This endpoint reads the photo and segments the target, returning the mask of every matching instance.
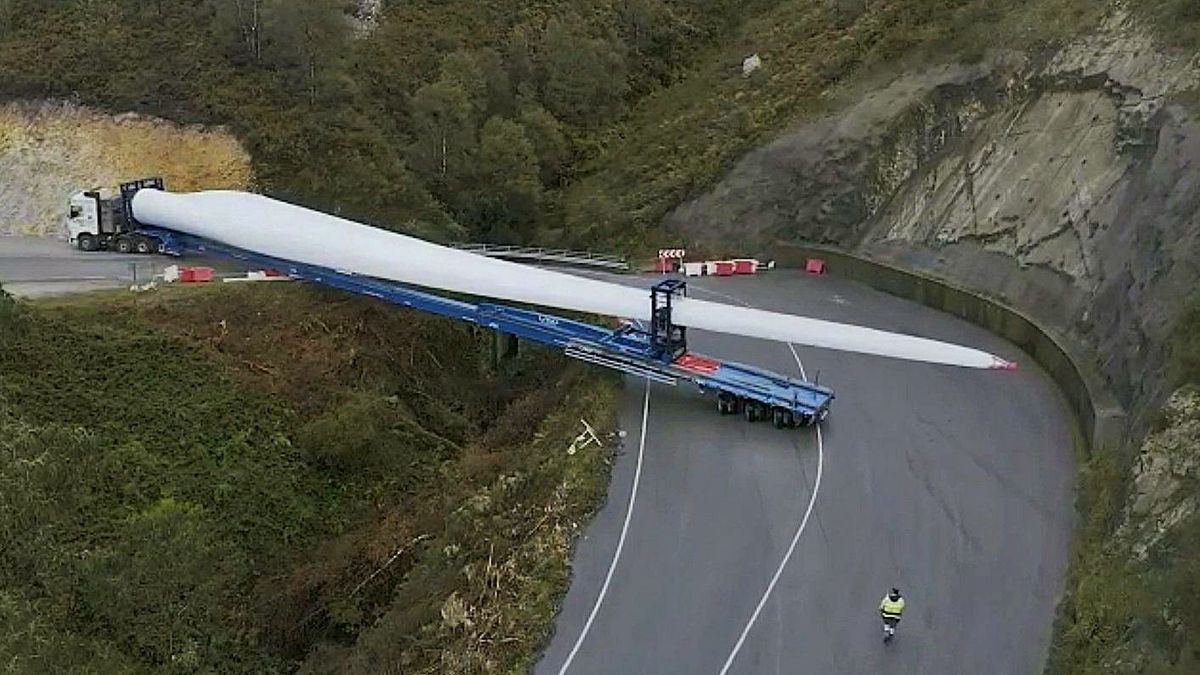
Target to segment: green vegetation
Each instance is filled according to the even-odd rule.
[[[567,557],[575,534],[605,493],[609,448],[566,453],[582,416],[605,431],[612,428],[617,381],[532,348],[494,368],[490,333],[375,302],[296,285],[173,289],[137,296],[110,294],[25,306],[0,293],[0,560],[0,661],[23,672],[377,672],[384,662],[411,672],[473,672],[520,669],[545,637],[567,578]]]
[[[1159,34],[1165,38],[1168,44],[1178,48],[1195,51],[1200,48],[1200,4],[1189,0],[1143,0],[1134,5],[1135,9],[1152,22]]]
[[[68,97],[115,111],[135,109],[179,120],[225,123],[248,145],[262,189],[286,199],[434,237],[638,245],[654,238],[659,218],[682,199],[701,191],[740,155],[787,124],[832,105],[840,93],[867,86],[903,67],[980,56],[986,47],[1031,47],[1067,36],[1092,21],[1101,9],[1084,0],[907,0],[804,2],[708,0],[568,0],[457,2],[426,0],[390,3],[374,30],[356,32],[344,18],[350,4],[341,0],[190,0],[186,2],[0,0],[0,97]],[[740,74],[742,57],[761,52],[765,67],[747,79]]]
[[[680,76],[692,51],[726,34],[742,15],[772,5],[774,1],[578,0],[447,2],[436,0],[386,3],[383,20],[372,30],[354,30],[346,14],[358,4],[341,0],[190,0],[179,2],[48,0],[0,0],[0,98],[69,98],[117,112],[133,109],[178,120],[227,124],[248,145],[262,188],[275,195],[351,216],[436,237],[520,238],[554,219],[555,202],[539,193],[568,179],[568,167],[599,144],[609,126],[643,96]]]
[[[1200,361],[1200,302],[1193,302],[1177,323],[1173,348],[1175,381],[1182,387],[1158,418],[1137,458],[1098,453],[1085,463],[1078,507],[1085,518],[1061,609],[1047,673],[1079,674],[1112,672],[1119,663],[1129,664],[1132,672],[1182,675],[1200,670],[1200,612],[1190,600],[1200,589],[1200,510],[1195,498],[1200,492],[1196,471],[1200,464]],[[1154,462],[1167,464],[1168,487],[1155,481]]]
[[[964,60],[978,60],[987,48],[1029,48],[1064,39],[1093,24],[1103,8],[1084,0],[1030,0],[1002,3],[979,0],[896,0],[876,2],[842,0],[835,2],[789,2],[750,18],[724,47],[706,52],[686,79],[646,98],[633,110],[601,154],[587,161],[579,171],[583,177],[563,191],[564,226],[569,237],[589,242],[616,241],[629,248],[663,235],[657,229],[663,216],[683,200],[699,196],[743,155],[766,141],[779,130],[808,117],[837,108],[845,99],[860,96],[906,69]],[[762,57],[763,68],[749,77],[742,77],[741,58],[756,51]]]

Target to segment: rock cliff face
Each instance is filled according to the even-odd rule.
[[[1200,390],[1184,389],[1172,395],[1163,409],[1161,429],[1147,437],[1133,466],[1131,494],[1123,520],[1113,541],[1113,546],[1126,546],[1137,560],[1145,561],[1157,545],[1184,521],[1196,513],[1200,498],[1194,486],[1200,475]]]
[[[678,208],[665,223],[688,241],[735,252],[749,246],[764,252],[778,242],[816,242],[836,245],[940,276],[999,298],[1043,322],[1082,337],[1104,356],[1099,366],[1124,404],[1136,410],[1167,399],[1164,343],[1178,309],[1200,278],[1200,117],[1184,103],[1200,88],[1200,56],[1177,56],[1157,47],[1149,35],[1119,11],[1095,34],[1047,55],[997,54],[976,66],[949,66],[901,78],[837,114],[802,125],[744,158],[709,194]]]

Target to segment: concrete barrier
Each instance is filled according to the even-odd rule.
[[[783,246],[774,250],[780,265],[802,269],[807,259],[817,257],[824,259],[829,273],[856,281],[878,290],[952,314],[978,325],[1008,340],[1023,349],[1047,372],[1065,395],[1091,451],[1120,449],[1127,440],[1127,415],[1095,367],[1093,354],[1075,339],[1039,325],[1020,312],[982,294],[959,287],[947,281],[829,248],[806,246]]]

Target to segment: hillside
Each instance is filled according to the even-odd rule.
[[[604,493],[610,446],[567,454],[582,417],[607,434],[614,422],[615,380],[532,348],[497,370],[490,365],[491,334],[375,302],[297,285],[174,289],[144,296],[104,294],[29,307],[0,294],[0,603],[0,661],[26,672],[369,672],[382,662],[447,672],[476,672],[481,661],[509,671],[529,662],[547,631],[567,579],[567,555],[576,532]],[[500,626],[514,640],[501,644],[482,643],[477,635]]]
[[[178,125],[165,120],[129,114],[112,115],[68,104],[56,105],[0,104],[0,164],[6,168],[0,176],[0,234],[61,235],[67,196],[78,190],[100,187],[112,189],[120,182],[146,176],[163,176],[172,190],[187,191],[202,189],[247,189],[253,185],[249,155],[226,129]]]
[[[638,254],[660,244],[719,253],[773,253],[788,245],[820,243],[936,276],[1006,302],[1081,344],[1129,414],[1128,444],[1087,457],[1080,480],[1081,534],[1050,664],[1051,672],[1192,672],[1200,655],[1200,617],[1179,599],[1198,586],[1195,483],[1200,233],[1200,7],[1194,0],[753,0],[602,0],[343,2],[335,0],[148,3],[10,0],[0,3],[0,99],[17,102],[0,115],[0,158],[22,168],[0,176],[0,195],[21,206],[0,210],[0,232],[48,227],[53,193],[154,167],[183,189],[246,181],[274,196],[427,237],[603,247]],[[28,343],[0,364],[24,375],[1,386],[5,438],[19,439],[23,468],[49,444],[67,445],[89,473],[130,478],[117,496],[89,484],[83,494],[104,504],[103,517],[81,521],[71,508],[12,506],[14,522],[66,522],[24,559],[10,549],[4,567],[51,575],[0,600],[4,622],[46,615],[45,634],[0,644],[15,655],[52,643],[56,654],[85,654],[103,669],[160,665],[169,657],[114,631],[128,620],[98,580],[138,555],[113,543],[165,537],[173,554],[161,562],[198,575],[194,594],[231,587],[246,593],[199,607],[215,641],[194,658],[234,658],[255,666],[371,670],[385,654],[415,671],[459,668],[486,625],[513,617],[479,605],[481,550],[456,550],[459,516],[502,527],[494,496],[510,489],[498,469],[522,454],[471,459],[475,448],[529,443],[546,462],[521,469],[573,475],[547,441],[486,426],[489,412],[515,415],[522,430],[541,420],[554,443],[575,418],[557,426],[529,362],[516,392],[446,409],[476,370],[443,373],[440,364],[482,360],[483,343],[461,331],[445,342],[356,303],[308,321],[308,299],[283,289],[265,320],[295,348],[283,351],[247,327],[260,321],[239,298],[122,300],[136,310],[134,324],[73,303],[43,314],[0,304]],[[188,404],[141,417],[124,386],[77,373],[64,346],[82,334],[169,354],[174,382],[154,396]],[[483,477],[437,504],[454,518],[421,512],[422,499],[379,477],[380,466],[327,448],[372,446],[380,434],[426,453],[401,469],[428,490],[433,462],[449,485],[478,470]],[[54,377],[116,396],[118,417],[96,437],[52,413],[60,403],[32,368],[42,344],[50,345]],[[414,590],[389,577],[379,596],[347,602],[355,576],[428,531]],[[241,481],[282,474],[295,489],[263,513],[301,513],[283,535],[237,500],[239,484],[215,480],[231,465]],[[205,476],[224,492],[197,496],[183,448],[154,446],[177,419],[228,419],[201,424]],[[13,487],[58,503],[57,483],[82,480],[68,461]],[[539,570],[560,589],[565,528],[543,542],[557,562]],[[532,642],[483,658],[487,669],[519,668]],[[436,528],[385,525],[411,506]],[[146,364],[114,349],[93,358],[134,371]],[[330,439],[325,447],[280,433],[298,419],[311,420],[303,437]],[[554,361],[546,376],[577,392],[570,371]],[[187,560],[231,559],[236,567],[193,570]],[[220,548],[238,518],[254,520]],[[758,54],[763,67],[746,75],[741,63]],[[383,507],[351,494],[346,485],[359,485]],[[59,531],[84,531],[81,541],[54,539]],[[60,116],[87,122],[62,132]],[[605,404],[567,397],[568,407]],[[255,542],[284,541],[264,553]]]
[[[1130,415],[1126,447],[1097,448],[1081,475],[1080,512],[1085,522],[1061,614],[1050,672],[1193,672],[1199,652],[1196,617],[1175,600],[1200,580],[1194,557],[1194,456],[1200,449],[1194,426],[1195,341],[1200,223],[1200,105],[1200,10],[1195,3],[1150,2],[1135,5],[1091,3],[1072,14],[1069,3],[1022,3],[1022,15],[996,11],[993,36],[977,35],[978,53],[913,49],[896,67],[878,65],[836,80],[804,110],[791,103],[782,108],[794,117],[785,129],[750,147],[738,146],[753,134],[716,131],[706,137],[712,160],[702,167],[687,159],[703,156],[694,144],[647,158],[649,171],[675,182],[675,189],[646,180],[640,197],[622,188],[613,171],[601,170],[575,189],[591,200],[597,190],[619,195],[627,230],[703,251],[774,253],[784,246],[819,243],[931,275],[1013,305],[1057,333],[1078,341],[1093,359],[1082,366],[1098,371]],[[712,97],[700,96],[672,119],[718,114]],[[755,95],[781,102],[801,85],[797,79],[791,89],[763,81]],[[654,136],[647,128],[629,140],[630,154]]]

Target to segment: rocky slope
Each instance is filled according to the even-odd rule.
[[[68,104],[0,104],[0,227],[0,234],[58,235],[65,213],[66,198],[77,190],[98,187],[114,188],[121,181],[161,174],[171,189],[180,191],[248,187],[252,182],[251,159],[238,141],[224,129],[189,126],[133,114],[112,115]]]
[[[1113,13],[1098,32],[1048,54],[994,53],[979,64],[945,66],[904,77],[866,94],[847,109],[796,128],[745,157],[711,192],[676,209],[665,223],[689,242],[713,247],[753,245],[763,250],[778,242],[826,242],[933,273],[1006,300],[1048,324],[1083,335],[1106,360],[1099,365],[1127,407],[1164,399],[1170,390],[1163,376],[1164,345],[1181,297],[1187,297],[1200,269],[1200,117],[1184,103],[1200,86],[1200,56],[1177,55],[1156,46],[1151,34],[1122,12]]]

